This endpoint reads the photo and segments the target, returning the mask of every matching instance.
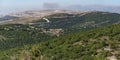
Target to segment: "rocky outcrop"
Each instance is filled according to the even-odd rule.
[[[64,33],[64,30],[62,29],[51,29],[45,30],[47,29],[42,29],[43,33],[53,36],[57,36],[58,37]]]

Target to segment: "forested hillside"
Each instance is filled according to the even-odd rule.
[[[15,25],[1,25],[0,28],[0,50],[4,50],[12,48],[19,47],[26,45],[38,43],[41,41],[46,41],[44,40],[55,38],[53,37],[52,37],[43,33],[40,29],[35,28],[31,26],[18,24],[13,24]]]
[[[115,13],[103,12],[83,12],[85,13],[77,14],[73,14],[61,13],[55,14],[48,16],[44,17],[41,19],[32,23],[31,25],[38,27],[49,28],[61,28],[65,30],[67,32],[72,32],[86,30],[92,28],[103,26],[114,24],[116,24],[120,23],[120,14]],[[48,21],[48,22],[46,21],[47,19]]]
[[[80,60],[104,60],[108,59],[109,60],[110,58],[117,59],[119,60],[120,58],[120,27],[119,29],[120,25],[120,24],[116,25],[110,26],[98,28],[92,30],[76,33],[71,33],[64,36],[61,36],[61,37],[46,41],[42,42],[41,42],[38,44],[32,45],[28,45],[21,48],[12,49],[1,52],[0,56],[5,60],[10,59],[12,57],[19,60],[23,59],[23,60],[27,59],[36,60],[66,60],[77,60],[75,59]],[[7,53],[7,57],[6,55]]]
[[[40,19],[27,24],[10,24],[0,25],[0,60],[107,60],[114,59],[119,60],[120,58],[120,18],[120,14],[115,13],[101,12],[89,12],[85,13],[77,14],[72,14],[62,13],[46,16]]]

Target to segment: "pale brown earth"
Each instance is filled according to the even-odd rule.
[[[14,19],[3,21],[0,22],[1,25],[6,24],[26,24],[31,22],[34,21],[41,19],[40,17],[21,17],[23,18]]]
[[[1,26],[3,24],[23,24],[30,23],[30,22],[38,20],[46,16],[47,16],[58,13],[62,13],[75,14],[81,14],[81,12],[83,16],[85,13],[80,11],[75,11],[61,10],[41,10],[39,11],[27,11],[15,13],[9,14],[7,15],[12,16],[18,17],[20,18],[13,19],[2,21],[0,21]]]

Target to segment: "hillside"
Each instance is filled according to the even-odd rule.
[[[120,22],[120,14],[115,13],[103,12],[96,11],[92,12],[80,12],[76,13],[78,12],[73,13],[73,11],[43,11],[45,12],[41,11],[37,11],[37,12],[32,11],[30,12],[26,12],[19,14],[14,15],[14,14],[10,16],[14,16],[18,15],[16,16],[20,18],[17,18],[3,21],[0,22],[2,25],[9,24],[22,24],[32,26],[36,28],[42,28],[41,30],[57,29],[61,29],[65,31],[63,32],[66,33],[75,32],[82,31],[94,28],[108,25],[119,24]],[[38,13],[35,15],[36,17],[34,17],[34,15],[35,13]],[[45,15],[41,17],[40,16],[42,15]],[[29,14],[33,14],[31,15]],[[29,17],[28,15],[29,15],[30,15]],[[37,17],[38,15],[39,17]],[[40,13],[41,12],[43,13]],[[31,17],[30,16],[31,16],[33,16]]]
[[[75,14],[81,13],[81,11],[76,11],[62,10],[33,10],[29,11],[25,11],[16,13],[7,14],[7,15],[0,16],[0,20],[3,19],[4,19],[4,21],[0,21],[1,24],[23,24],[29,23],[33,21],[35,21],[42,18],[42,17],[47,16],[58,13],[62,13]],[[20,17],[15,19],[13,17]],[[10,18],[7,17],[8,15],[9,17]],[[1,23],[1,22],[2,22],[3,23]]]
[[[5,16],[0,18],[0,22],[1,21],[12,19],[16,19],[20,17],[11,16],[7,15]]]
[[[0,26],[0,60],[31,60],[56,60],[98,60],[102,60],[109,59],[107,60],[114,59],[120,59],[120,35],[120,27],[119,29],[120,23],[120,14],[115,13],[103,12],[93,11],[95,12],[91,12],[73,13],[75,14],[68,12],[70,11],[66,11],[66,13],[55,13],[50,15],[46,15],[43,17],[28,17],[28,15],[21,18],[21,15],[16,17],[11,15],[12,16],[6,16],[5,19],[8,18],[9,21],[5,20],[5,22],[0,22],[2,23]],[[28,14],[28,12],[24,13],[27,14]]]
[[[44,33],[39,29],[35,28],[31,26],[18,24],[13,24],[15,25],[1,25],[0,28],[0,47],[1,45],[0,50],[5,50],[13,48],[20,47],[26,45],[35,44],[40,42],[43,41],[54,38],[56,37],[52,36],[51,36]]]
[[[78,60],[104,60],[108,59],[108,60],[112,59],[119,60],[120,58],[120,27],[119,29],[120,25],[120,24],[115,25],[111,26],[110,26],[98,28],[87,31],[67,34],[67,35],[47,41],[41,42],[38,44],[32,45],[28,45],[21,48],[12,49],[4,51],[3,50],[0,54],[2,60],[7,60],[8,58],[8,60],[12,57],[19,60],[23,59],[23,60],[27,59],[28,60],[28,59],[37,60],[71,60],[69,59],[73,60],[77,59]],[[7,53],[7,57],[6,55]]]
[[[120,14],[113,13],[103,12],[84,12],[86,13],[76,14],[71,14],[63,13],[55,14],[48,16],[44,17],[41,19],[37,21],[35,21],[31,23],[30,24],[30,25],[42,28],[61,28],[65,30],[67,32],[72,32],[85,30],[97,27],[109,25],[115,24],[119,24],[120,20]],[[47,20],[50,22],[45,21]]]

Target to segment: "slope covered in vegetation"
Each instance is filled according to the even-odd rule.
[[[47,41],[42,42],[38,44],[32,45],[28,45],[24,47],[20,48],[13,49],[5,51],[2,51],[0,54],[2,60],[7,60],[11,59],[11,57],[15,59],[22,60],[20,59],[26,60],[30,60],[28,59],[35,60],[71,60],[69,59],[74,60],[96,60],[117,59],[119,60],[120,58],[120,24],[118,24],[114,25],[105,27],[98,28],[87,31],[85,31],[77,33],[71,33],[64,36]]]
[[[55,38],[53,37],[52,37],[43,33],[42,32],[41,30],[36,28],[32,26],[27,25],[15,24],[13,25],[1,25],[0,28],[0,50],[4,50],[12,48],[19,47],[26,45],[38,43],[42,41],[46,41],[44,40]]]
[[[35,22],[33,22],[33,25],[38,27],[49,28],[61,28],[65,30],[66,32],[73,31],[73,32],[78,31],[87,30],[85,29],[93,28],[101,26],[109,25],[114,24],[118,24],[120,21],[120,14],[115,13],[101,12],[84,12],[86,13],[76,14],[71,14],[63,13],[55,14],[48,16],[44,17],[44,18],[39,20]],[[45,21],[45,19],[49,20],[49,22]]]
[[[104,12],[89,12],[91,13],[73,14],[68,14],[64,13],[47,16],[37,21],[35,21],[29,24],[16,24],[0,25],[0,60],[31,60],[71,60],[69,59],[74,60],[103,60],[108,59],[108,60],[112,58],[115,59],[120,59],[120,18],[120,14]],[[112,25],[113,26],[108,26],[108,25]],[[105,26],[107,27],[102,27]]]

